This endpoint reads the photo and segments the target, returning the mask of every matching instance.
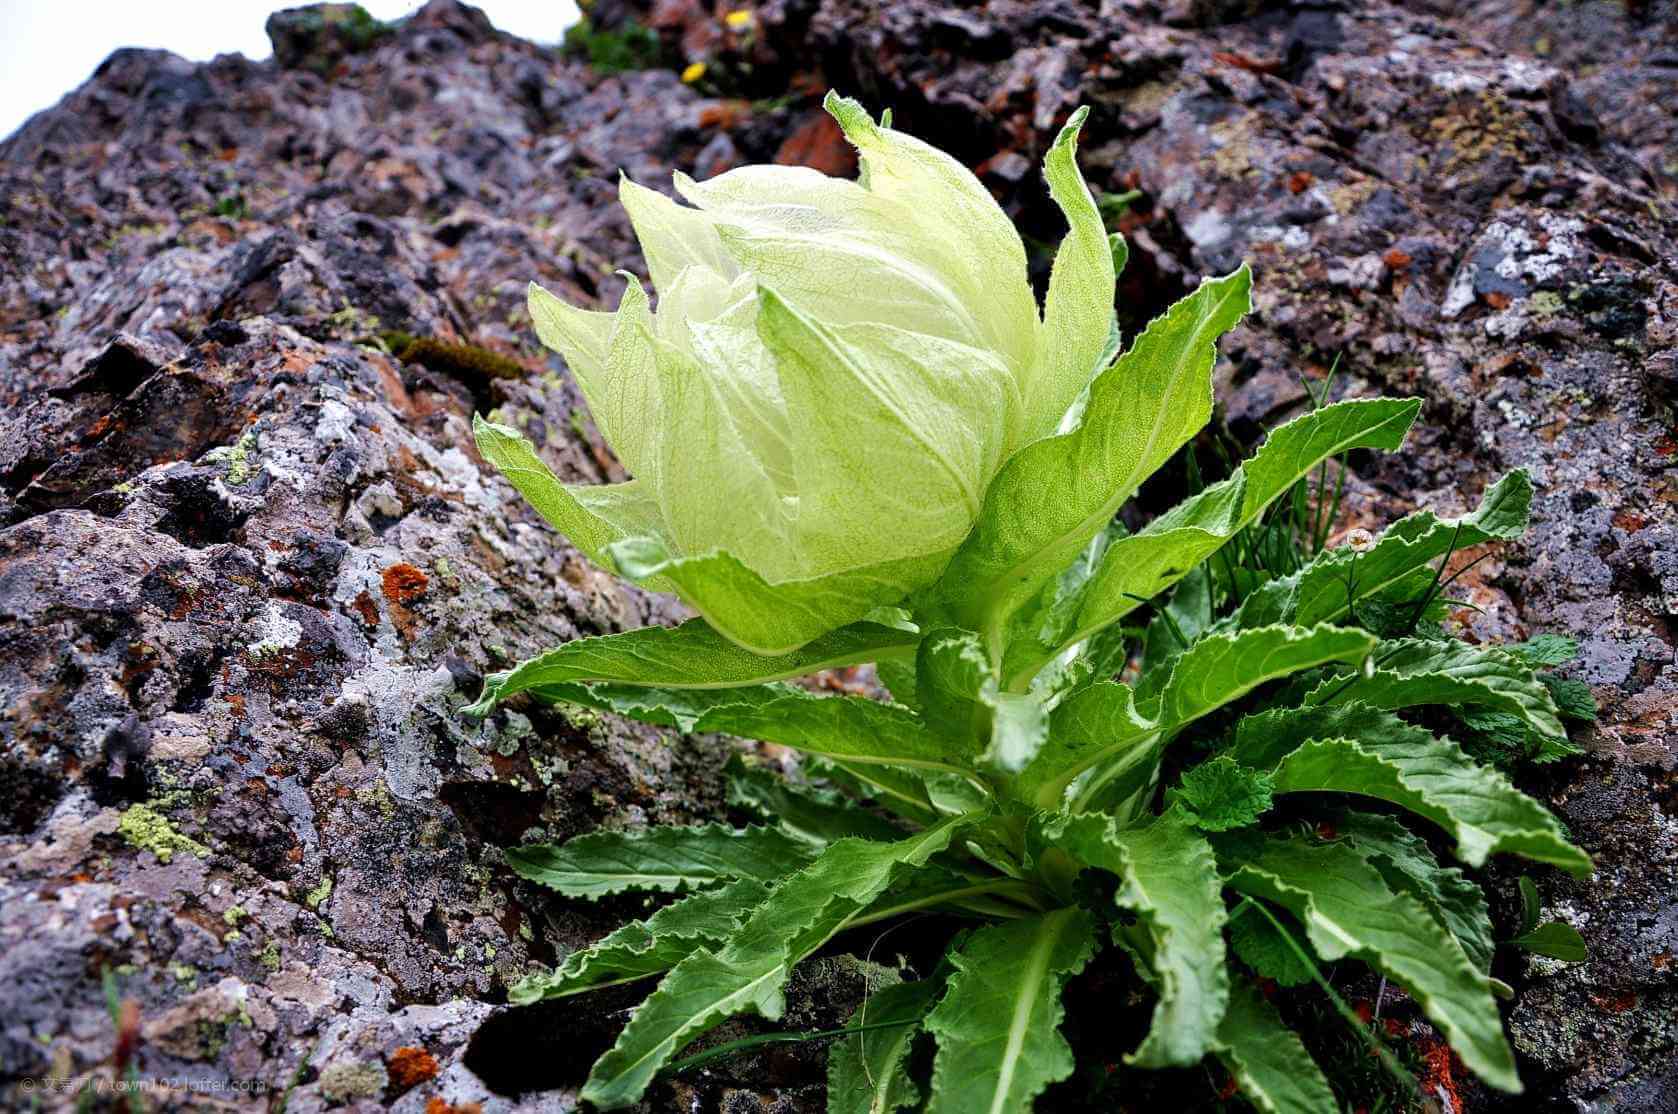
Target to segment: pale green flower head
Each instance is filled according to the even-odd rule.
[[[829,94],[826,105],[860,155],[861,175],[853,182],[795,166],[747,166],[699,183],[677,173],[674,186],[687,205],[625,179],[619,187],[659,298],[657,314],[633,276],[615,313],[574,308],[532,283],[528,301],[541,341],[564,356],[603,435],[632,478],[626,483],[589,487],[559,485],[512,430],[479,422],[479,444],[550,521],[591,558],[653,588],[674,591],[728,638],[759,653],[785,652],[932,583],[976,522],[990,480],[1017,449],[1053,432],[1107,353],[1115,277],[1112,253],[1099,213],[1075,165],[1075,140],[1086,110],[1076,112],[1047,154],[1044,177],[1068,224],[1041,313],[1028,279],[1025,248],[1011,222],[977,178],[950,156],[869,116],[857,102]]]

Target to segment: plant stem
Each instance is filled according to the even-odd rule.
[[[1382,1040],[1344,1000],[1327,980],[1313,959],[1275,915],[1263,904],[1249,897],[1244,897],[1231,916],[1232,920],[1249,908],[1256,910],[1269,922],[1282,938],[1287,946],[1311,974],[1312,978],[1327,996],[1338,1013],[1371,1050],[1394,1078],[1409,1089],[1419,1101],[1423,1095],[1415,1077],[1401,1064]]]
[[[1346,476],[1348,470],[1346,458],[1346,454],[1342,454],[1337,460],[1337,471],[1333,497],[1328,514],[1323,524],[1321,533],[1315,540],[1313,553],[1320,553],[1326,544],[1334,522],[1338,515],[1343,500]]]
[[[1460,522],[1453,532],[1446,554],[1435,569],[1432,581],[1411,615],[1406,628],[1406,635],[1413,633],[1431,602],[1435,591],[1439,588],[1442,576],[1456,550],[1462,527]]]
[[[927,895],[921,898],[877,910],[858,917],[847,924],[845,928],[850,929],[884,920],[907,913],[944,904],[958,903],[979,896],[998,896],[1011,899],[1037,910],[1043,907],[1035,886],[1030,883],[1013,879],[1000,879],[993,881]],[[1005,915],[1000,910],[986,909],[986,915],[998,916]],[[1030,916],[1030,909],[1022,908],[1015,916]]]
[[[1178,643],[1185,649],[1189,648],[1190,642],[1174,618],[1168,612],[1168,603],[1154,606],[1154,612],[1167,626]],[[1123,593],[1129,598],[1143,604],[1148,604],[1153,602],[1148,598],[1131,593]]]

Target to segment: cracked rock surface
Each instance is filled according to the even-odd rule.
[[[1533,870],[1549,916],[1574,923],[1592,948],[1585,965],[1513,959],[1510,1020],[1529,1094],[1501,1100],[1460,1081],[1468,1110],[1678,1110],[1678,274],[1678,14],[1671,3],[1226,3],[1219,0],[932,4],[767,0],[742,29],[695,3],[595,4],[601,27],[638,17],[658,29],[667,67],[613,74],[496,32],[475,9],[439,0],[396,27],[364,26],[331,5],[274,17],[275,62],[119,51],[84,86],[0,145],[0,1104],[27,1105],[21,1082],[105,1073],[116,1039],[101,983],[107,971],[133,1001],[142,1074],[197,1083],[156,1101],[161,1108],[272,1109],[293,1085],[286,1109],[562,1110],[622,1000],[602,1003],[598,1033],[570,1013],[505,1011],[507,983],[606,931],[639,906],[557,902],[511,875],[500,852],[530,837],[727,816],[718,777],[729,744],[524,704],[477,724],[459,715],[483,674],[559,641],[678,618],[676,607],[601,574],[550,532],[473,450],[469,415],[497,407],[568,479],[622,479],[560,362],[539,349],[522,311],[526,281],[609,306],[639,260],[614,197],[619,168],[648,184],[779,158],[846,174],[855,165],[815,105],[828,85],[860,96],[973,164],[1036,240],[1060,235],[1035,168],[1066,112],[1091,104],[1081,161],[1094,189],[1141,192],[1115,221],[1133,247],[1120,302],[1132,327],[1209,274],[1252,261],[1258,312],[1226,343],[1218,371],[1226,421],[1248,441],[1306,402],[1299,380],[1341,358],[1340,392],[1418,394],[1427,406],[1406,454],[1358,463],[1353,513],[1385,521],[1421,504],[1458,512],[1503,470],[1526,466],[1540,489],[1532,534],[1475,569],[1462,622],[1483,637],[1570,633],[1604,714],[1582,757],[1522,774],[1599,862],[1591,882]],[[822,1055],[809,1051],[758,1055],[650,1095],[647,1109],[821,1110]],[[790,1006],[800,1028],[840,1023],[878,970],[832,956],[804,966]],[[1492,870],[1493,903],[1509,913],[1517,870]],[[677,71],[702,59],[708,76],[684,85]]]

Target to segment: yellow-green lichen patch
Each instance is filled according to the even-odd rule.
[[[597,710],[575,705],[558,705],[554,710],[573,726],[586,733],[601,728],[605,722],[604,717]]]
[[[384,781],[380,780],[370,785],[356,790],[352,796],[359,803],[375,809],[387,820],[395,816],[397,809],[396,803]]]
[[[257,446],[257,437],[254,429],[245,432],[237,442],[230,446],[219,446],[205,454],[204,460],[211,463],[220,463],[226,466],[225,479],[228,484],[238,487],[251,477],[250,456]]]
[[[137,804],[126,810],[119,819],[118,834],[135,849],[152,851],[160,863],[169,864],[177,852],[189,852],[199,858],[207,857],[210,852],[206,846],[177,831],[164,816],[149,805]]]
[[[346,335],[357,338],[378,336],[382,330],[382,323],[378,317],[352,306],[346,302],[341,308],[327,317],[325,322],[327,326],[341,335]]]
[[[330,874],[322,877],[320,883],[304,897],[304,902],[311,909],[318,909],[331,894],[333,887],[333,880]]]

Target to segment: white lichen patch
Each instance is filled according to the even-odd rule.
[[[1500,83],[1504,89],[1513,94],[1528,96],[1538,95],[1550,87],[1561,76],[1556,68],[1530,58],[1509,58],[1503,62]]]
[[[354,411],[346,404],[336,399],[328,398],[322,402],[319,417],[316,422],[314,434],[317,441],[327,445],[348,443],[355,439],[356,420]]]
[[[365,699],[371,721],[371,733],[381,747],[389,790],[396,799],[412,801],[434,795],[442,778],[431,758],[429,724],[439,724],[446,732],[452,728],[447,698],[454,688],[454,678],[444,665],[429,670],[397,664],[376,652],[368,665],[345,681],[340,698]]]
[[[1214,251],[1228,242],[1233,233],[1233,229],[1227,217],[1220,210],[1209,208],[1196,214],[1184,227],[1185,235],[1203,252]]]
[[[1291,251],[1298,251],[1309,247],[1311,242],[1310,236],[1306,229],[1299,225],[1262,225],[1249,229],[1248,240],[1251,245],[1275,243]]]
[[[1440,70],[1429,74],[1429,81],[1435,88],[1447,93],[1472,92],[1481,92],[1491,84],[1486,77],[1460,71]]]
[[[249,652],[256,656],[263,656],[282,652],[294,648],[300,642],[303,631],[302,625],[286,616],[278,603],[270,602],[262,618],[258,620],[260,637],[249,646]]]
[[[1523,292],[1558,277],[1569,262],[1579,256],[1584,223],[1578,219],[1545,213],[1538,218],[1538,234],[1523,225],[1502,219],[1492,221],[1465,255],[1462,264],[1452,278],[1441,306],[1441,317],[1454,319],[1475,303],[1487,282],[1501,280],[1500,286]]]

